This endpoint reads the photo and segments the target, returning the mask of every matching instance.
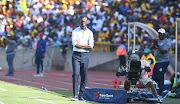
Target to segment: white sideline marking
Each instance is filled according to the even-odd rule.
[[[30,97],[28,98],[32,99],[44,102],[52,104],[56,104],[55,103],[46,101],[46,100],[41,99],[33,97]]]
[[[70,85],[72,85],[72,83],[61,81],[57,81],[49,79],[44,79],[45,81],[49,80],[47,81],[53,81],[59,83]],[[43,80],[43,79],[42,78],[42,80]]]
[[[4,104],[4,103],[0,101],[0,104]]]
[[[72,83],[70,83],[62,81],[56,81],[49,79],[47,79],[45,80],[52,81],[59,83],[70,85],[72,85]],[[87,83],[90,83],[99,85],[110,86],[109,84],[105,84],[96,82],[92,82],[88,81]]]
[[[61,81],[56,81],[49,79],[45,79],[44,80],[48,81],[46,80],[51,81],[53,81],[59,83],[70,85],[72,85],[72,83]],[[94,82],[87,81],[89,82],[86,83],[90,83],[98,85],[110,86],[112,85],[102,83]],[[93,78],[93,80],[94,80],[94,79]],[[42,80],[43,80],[43,79],[42,79]]]
[[[63,90],[69,90],[69,89],[58,87],[53,86],[45,84],[35,82],[21,79],[17,78],[11,78],[13,79],[22,81],[35,84],[37,85],[46,86],[58,89]]]
[[[0,88],[1,91],[9,91],[3,88]],[[1,103],[0,102],[0,104],[1,104]]]

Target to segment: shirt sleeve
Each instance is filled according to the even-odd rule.
[[[72,44],[74,47],[77,43],[76,36],[76,32],[74,30],[72,33]]]
[[[92,32],[89,33],[91,33],[89,39],[89,44],[93,49],[94,45],[94,37]]]
[[[17,43],[16,42],[12,40],[9,40],[9,43],[13,45]]]
[[[17,45],[15,41],[14,40],[10,40],[10,43],[8,43],[14,46],[15,49],[17,46]]]
[[[163,46],[163,49],[168,51],[170,49],[171,45],[172,44],[168,41],[167,40]]]

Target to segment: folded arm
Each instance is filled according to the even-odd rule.
[[[90,45],[86,44],[79,43],[77,42],[75,46],[78,48],[83,49],[91,49],[92,47]]]
[[[163,49],[160,45],[159,47],[158,40],[157,39],[153,39],[153,43],[150,47],[150,49],[156,48],[163,54],[167,52],[167,50]]]

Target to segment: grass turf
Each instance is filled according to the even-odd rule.
[[[35,88],[34,87],[22,86],[14,84],[1,81],[0,82],[0,104],[92,104],[88,102],[81,102],[81,103],[73,101],[70,100],[70,97],[64,97],[64,94],[58,94],[54,92],[50,91],[46,91],[41,89]]]
[[[1,81],[0,82],[0,104],[101,104],[99,103],[93,102],[87,101],[89,102],[71,101],[70,99],[72,96],[72,91],[55,90],[51,91],[47,91],[40,89],[32,87],[27,86],[23,86],[14,84]],[[180,100],[180,99],[174,98],[167,98],[163,100],[163,104],[179,104]],[[138,104],[142,104],[144,103],[137,102],[133,102]],[[114,104],[112,103],[103,103],[106,104]],[[130,104],[132,103],[128,103],[126,104]]]

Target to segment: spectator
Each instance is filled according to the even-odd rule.
[[[141,14],[141,8],[138,4],[134,7],[133,12],[134,17],[135,15],[135,20],[137,20],[139,15]]]
[[[126,15],[128,20],[127,21],[131,20],[133,17],[133,6],[131,5],[129,5],[127,10],[126,11]]]
[[[62,45],[61,46],[62,50],[62,54],[65,60],[66,58],[66,54],[70,40],[70,38],[66,31],[66,28],[64,31],[64,34],[61,38]]]
[[[126,11],[128,8],[125,4],[124,2],[122,6],[119,7],[121,8],[119,8],[123,15],[126,16]]]
[[[106,31],[112,31],[108,33],[107,32],[106,37],[100,37],[100,40],[104,40],[101,38],[105,38],[106,41],[112,41],[112,34],[119,32],[120,37],[124,37],[124,39],[127,39],[126,30],[127,32],[127,24],[124,28],[123,20],[125,24],[130,21],[133,22],[133,21],[145,23],[157,30],[161,27],[166,28],[166,34],[172,34],[174,30],[176,17],[179,17],[179,13],[180,9],[179,2],[175,1],[173,3],[175,8],[172,8],[172,3],[166,1],[160,0],[162,1],[150,0],[142,1],[138,0],[129,2],[128,0],[118,1],[107,0],[93,1],[94,0],[88,1],[78,1],[68,2],[68,0],[59,1],[59,2],[41,0],[37,2],[37,0],[29,1],[27,6],[27,10],[29,10],[28,14],[22,12],[22,8],[19,6],[19,2],[10,0],[9,3],[0,4],[1,9],[0,10],[0,34],[6,31],[11,32],[13,31],[17,41],[21,35],[16,31],[21,32],[25,29],[29,29],[27,34],[31,33],[31,37],[35,39],[35,34],[39,31],[44,32],[45,35],[48,35],[52,33],[56,33],[59,27],[58,25],[62,26],[62,32],[64,32],[64,28],[66,28],[67,32],[71,31],[78,25],[77,18],[79,18],[82,13],[87,14],[88,18],[93,20],[88,22],[89,26],[93,32],[99,30],[99,33],[102,33],[104,27],[108,27]],[[126,5],[134,7],[133,12],[134,18],[130,19],[128,18],[132,17],[127,15],[132,12],[131,8]],[[142,32],[137,33],[142,41]],[[53,39],[54,35],[50,35],[48,39]],[[130,12],[126,15],[126,11],[129,11],[130,8]],[[32,38],[32,43],[36,42]],[[48,31],[50,28],[53,32]],[[48,44],[51,45],[53,44]]]

